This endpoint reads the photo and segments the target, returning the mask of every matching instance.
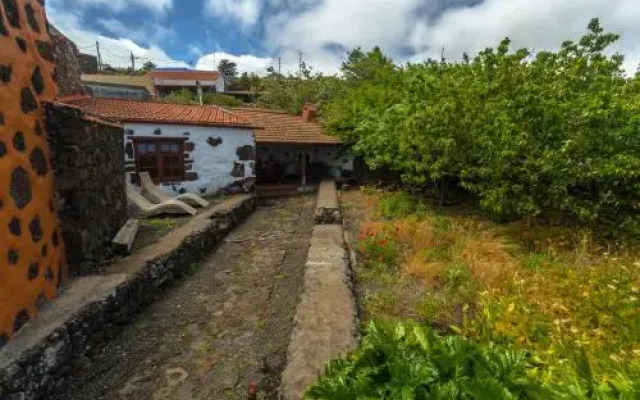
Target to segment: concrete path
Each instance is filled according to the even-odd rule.
[[[288,362],[282,376],[281,391],[284,400],[300,400],[308,388],[324,370],[326,363],[330,360],[346,354],[357,345],[357,336],[356,306],[352,288],[348,253],[344,246],[342,224],[328,224],[326,219],[318,220],[318,215],[329,209],[337,221],[341,220],[336,189],[333,182],[323,182],[320,188],[316,210],[316,223],[323,223],[314,228],[306,264],[306,271],[303,296],[296,312],[295,325],[288,351]]]
[[[260,207],[238,229],[228,236],[212,257],[200,265],[194,265],[194,274],[181,280],[160,299],[143,311],[133,323],[122,328],[114,340],[106,342],[87,357],[77,360],[66,385],[50,395],[50,400],[133,400],[246,399],[252,382],[256,383],[258,399],[276,399],[296,309],[302,288],[305,262],[313,225],[315,196],[304,196],[277,201],[272,207]]]

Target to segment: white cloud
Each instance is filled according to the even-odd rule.
[[[134,40],[154,43],[158,43],[168,39],[174,36],[175,32],[171,29],[156,21],[152,20],[142,20],[137,22],[135,28],[128,27],[120,21],[114,18],[107,18],[105,19],[98,19],[96,22],[110,33],[120,37],[128,38]]]
[[[190,54],[197,57],[201,57],[204,53],[204,51],[202,49],[202,48],[195,44],[189,44],[188,46],[188,50],[189,54]]]
[[[533,50],[556,49],[566,39],[578,39],[585,31],[588,21],[593,17],[600,17],[607,31],[620,33],[622,38],[615,49],[627,56],[626,69],[633,73],[640,62],[640,7],[637,0],[485,0],[479,3],[474,0],[326,0],[205,0],[206,12],[216,18],[213,23],[232,21],[244,30],[260,27],[264,34],[264,45],[271,57],[258,57],[246,54],[234,55],[228,44],[221,41],[213,43],[213,48],[224,49],[227,53],[218,52],[215,59],[228,58],[239,64],[239,70],[263,74],[268,66],[278,67],[277,56],[281,57],[283,73],[298,71],[298,51],[303,51],[303,60],[314,69],[329,73],[337,72],[346,55],[346,50],[361,46],[366,49],[379,45],[399,62],[424,60],[429,57],[438,58],[443,47],[447,58],[458,59],[464,51],[472,55],[489,46],[496,46],[506,35],[512,39],[514,48],[525,47]],[[115,54],[125,55],[130,51],[163,61],[165,65],[187,65],[183,62],[169,59],[159,46],[140,47],[137,43],[161,43],[172,34],[166,23],[154,21],[152,12],[147,23],[143,18],[137,29],[130,29],[114,19],[98,20],[114,38],[104,40]],[[93,44],[99,35],[73,20],[73,15],[69,12],[50,12],[53,23],[83,46]],[[135,3],[156,12],[173,8],[173,0],[84,0],[89,3],[104,4],[115,9]],[[214,69],[213,54],[203,55],[203,48],[185,42],[188,55],[199,58],[196,67],[206,69]],[[425,11],[446,9],[436,18],[427,18]],[[119,57],[113,57],[113,63],[127,63]],[[445,9],[452,4],[458,4],[455,8]],[[111,62],[109,54],[104,54],[106,60]]]
[[[637,39],[640,35],[640,5],[637,0],[487,0],[477,6],[447,11],[441,18],[430,25],[424,23],[416,25],[412,34],[410,43],[420,55],[413,59],[422,59],[426,57],[439,57],[442,46],[447,58],[458,59],[465,50],[471,55],[489,46],[495,46],[503,37],[511,37],[514,47],[525,47],[531,50],[557,49],[564,40],[576,40],[584,34],[589,20],[594,17],[600,18],[606,31],[619,33],[623,36],[614,49],[628,56],[625,65],[628,72],[634,72],[640,60],[640,44]]]
[[[317,49],[329,44],[338,44],[349,47],[378,45],[384,47],[394,47],[402,44],[405,40],[416,17],[414,13],[420,2],[416,0],[396,0],[392,2],[385,0],[368,0],[365,5],[361,0],[325,0],[318,6],[298,15],[283,14],[272,20],[268,27],[268,38],[283,46],[300,49],[311,48]]]
[[[489,46],[495,47],[506,35],[512,39],[514,47],[526,47],[533,50],[557,49],[564,40],[577,39],[582,36],[590,19],[599,16],[606,30],[622,34],[622,38],[615,49],[627,55],[626,70],[634,72],[640,60],[640,23],[640,7],[637,0],[486,0],[473,6],[464,6],[465,1],[457,1],[458,7],[449,9],[432,21],[419,11],[428,5],[437,10],[435,2],[444,0],[433,0],[428,4],[423,0],[370,0],[365,3],[360,0],[318,0],[314,6],[308,7],[301,13],[282,12],[266,16],[266,43],[273,53],[304,51],[305,60],[318,69],[330,72],[336,71],[345,55],[328,49],[362,47],[366,49],[379,45],[399,61],[420,61],[430,57],[438,59],[444,46],[446,58],[459,59],[464,51],[472,55]],[[415,56],[406,56],[409,49]]]
[[[267,67],[277,65],[277,60],[270,58],[262,58],[251,55],[235,55],[223,52],[216,52],[214,56],[214,53],[207,54],[201,57],[196,64],[196,69],[201,70],[212,70],[217,69],[217,64],[223,59],[227,59],[237,64],[239,73],[245,72],[254,73],[265,76]]]
[[[260,0],[207,0],[205,7],[205,10],[210,14],[216,17],[223,18],[229,18],[242,23],[245,27],[249,27],[255,25],[260,17],[261,9],[261,4]]]
[[[136,33],[128,32],[124,26],[112,25],[113,33],[116,33],[116,37],[107,37],[83,27],[76,15],[71,12],[48,5],[47,15],[51,23],[70,39],[76,43],[83,53],[96,55],[95,43],[99,40],[101,48],[101,54],[103,62],[114,67],[127,67],[131,65],[130,57],[131,53],[138,58],[135,65],[140,66],[147,61],[151,61],[162,67],[189,67],[184,61],[172,59],[158,46],[154,44],[144,47],[136,43],[131,37],[137,37]],[[168,35],[167,31],[159,36]]]

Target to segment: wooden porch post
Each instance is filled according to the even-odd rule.
[[[303,191],[306,191],[307,179],[307,175],[306,166],[307,168],[306,161],[306,152],[303,152],[302,157],[302,180],[301,184],[302,184]]]

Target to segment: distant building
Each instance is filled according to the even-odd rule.
[[[81,71],[84,74],[98,74],[98,61],[96,56],[87,54],[79,53],[77,56]]]
[[[216,92],[221,93],[225,91],[225,84],[223,75],[216,71],[203,71],[175,68],[177,69],[154,69],[150,74],[158,97],[162,98],[172,92],[185,89],[196,92],[199,85],[204,93],[211,92]]]
[[[140,76],[122,75],[92,74],[83,74],[81,78],[84,92],[94,98],[121,99],[144,100],[155,97],[156,93],[151,76],[148,74]]]

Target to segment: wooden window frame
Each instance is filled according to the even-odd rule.
[[[141,172],[141,156],[138,152],[138,145],[142,143],[158,145],[155,152],[156,164],[156,176],[152,178],[155,184],[178,182],[182,182],[186,180],[185,149],[185,143],[189,138],[177,137],[138,136],[130,137],[133,143],[135,166],[137,175]],[[176,176],[165,177],[164,172],[164,159],[163,155],[168,154],[173,155],[173,152],[163,152],[159,146],[167,143],[178,144],[179,148],[179,160],[178,165],[180,169],[180,174]]]

